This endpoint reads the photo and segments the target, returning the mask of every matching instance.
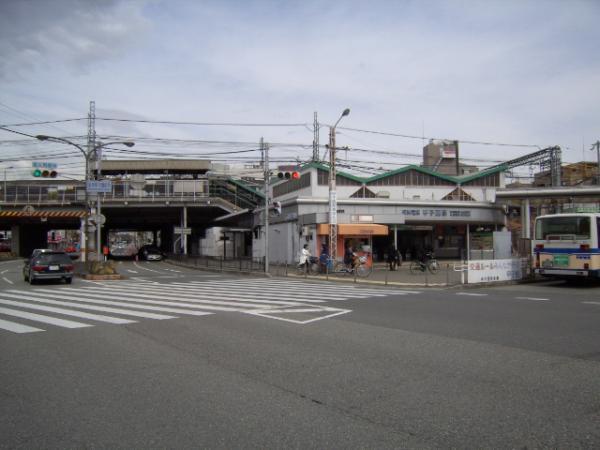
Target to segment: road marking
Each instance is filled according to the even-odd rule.
[[[93,299],[76,297],[65,295],[52,295],[49,297],[83,302],[108,305],[123,306],[127,308],[142,309],[180,314],[201,316],[213,314],[213,313],[205,311],[197,311],[170,307],[156,306],[152,306],[153,304],[176,305],[172,302],[145,302],[141,300],[133,299],[129,299],[126,301],[113,301]],[[37,291],[54,293],[54,290],[47,290],[40,289],[36,290],[36,295],[43,295],[41,294],[37,294]],[[94,297],[106,298],[106,294],[89,294]],[[129,302],[143,303],[141,305],[128,303]]]
[[[0,274],[4,274],[10,270],[8,269],[6,269],[2,271],[1,270]]]
[[[516,299],[522,300],[539,301],[550,301],[550,299],[544,298],[525,297],[516,297]]]
[[[13,282],[5,277],[1,278],[6,282],[12,285],[14,284]]]
[[[132,269],[127,269],[128,272],[137,274],[138,272],[139,271],[130,270]]]
[[[92,325],[82,323],[78,322],[55,318],[47,316],[31,313],[5,308],[0,307],[0,314],[3,314],[11,316],[18,317],[34,321],[55,325],[60,327],[69,328],[76,328],[91,327]]]
[[[40,332],[45,330],[36,328],[0,319],[0,329],[17,333],[23,333]]]
[[[58,313],[58,314],[76,317],[114,324],[121,324],[136,323],[132,320],[118,318],[102,315],[88,313],[84,312],[69,310],[63,308],[59,308],[41,305],[28,304],[26,303],[8,300],[4,300],[0,299],[0,304],[11,306],[14,306],[42,311]]]
[[[162,272],[152,269],[151,269],[144,267],[140,266],[137,262],[134,262],[134,266],[140,269],[145,270],[151,272],[157,273],[161,273]]]
[[[479,293],[464,293],[460,292],[462,293],[456,293],[456,295],[463,296],[474,296],[479,297],[486,296],[489,294]]]
[[[217,287],[213,285],[208,285],[204,286],[192,287],[177,286],[168,288],[170,292],[179,292],[196,296],[199,295],[213,294],[218,296],[231,297],[237,297],[267,299],[292,299],[297,301],[314,302],[322,303],[326,300],[346,300],[347,296],[334,295],[328,294],[310,294],[310,297],[318,297],[324,299],[307,298],[309,299],[299,298],[305,293],[303,292],[296,294],[288,295],[280,289],[274,289],[266,288],[251,290],[242,287],[234,288],[229,288],[225,286]],[[122,289],[131,290],[157,291],[164,292],[164,289],[156,287],[123,286]],[[369,296],[357,296],[357,298],[365,298]]]
[[[163,320],[176,318],[175,316],[171,316],[159,314],[138,311],[134,311],[126,309],[107,307],[89,305],[78,303],[58,301],[45,298],[37,298],[31,295],[18,295],[5,292],[0,294],[1,296],[49,304],[60,306],[70,306],[78,308],[112,313],[159,320]],[[41,294],[33,294],[37,296]],[[85,300],[86,302],[90,302],[89,300]]]
[[[600,305],[600,302],[588,301],[583,301],[585,302],[581,302],[585,304]]]

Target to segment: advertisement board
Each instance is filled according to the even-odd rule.
[[[523,277],[522,270],[522,260],[517,258],[515,259],[478,260],[470,260],[467,265],[468,283],[480,283],[501,281],[518,280]]]

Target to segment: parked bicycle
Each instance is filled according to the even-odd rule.
[[[438,262],[432,252],[426,252],[424,260],[413,260],[410,265],[410,274],[418,274],[423,273],[427,270],[433,274],[437,273],[439,266]]]

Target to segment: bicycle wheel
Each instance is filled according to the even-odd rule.
[[[307,273],[307,266],[304,264],[300,264],[302,265],[296,265],[296,275],[303,276],[305,276]]]
[[[364,264],[362,264],[356,268],[358,278],[359,277],[367,277],[371,274],[372,270],[372,266],[368,266]]]
[[[439,265],[437,261],[438,260],[432,259],[428,261],[427,266],[428,270],[433,274],[437,273],[438,269],[439,269]]]
[[[409,267],[411,275],[417,275],[423,273],[422,267],[420,263],[417,261],[411,261],[410,267]]]
[[[335,261],[333,273],[339,274],[343,276],[347,275],[351,273],[347,268],[347,267],[344,263],[340,262],[336,262]]]

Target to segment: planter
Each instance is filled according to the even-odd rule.
[[[119,274],[102,275],[100,274],[87,274],[82,277],[87,280],[119,280],[124,279],[126,278]]]

